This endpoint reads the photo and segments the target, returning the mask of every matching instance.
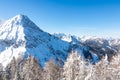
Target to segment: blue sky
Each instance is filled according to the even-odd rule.
[[[120,37],[120,0],[0,0],[0,19],[2,19],[6,20],[18,14],[22,14],[26,15],[35,23],[42,29],[47,32],[52,33],[57,33],[61,32],[62,33],[71,34],[79,36],[83,35],[88,36],[110,37]]]

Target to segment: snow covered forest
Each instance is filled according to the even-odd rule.
[[[120,55],[113,56],[111,61],[109,62],[107,59],[107,55],[102,58],[102,60],[95,64],[91,64],[90,61],[84,59],[80,57],[78,53],[76,52],[71,52],[63,66],[61,66],[62,62],[59,62],[57,65],[54,60],[49,60],[51,61],[46,62],[44,67],[40,67],[42,66],[37,62],[39,61],[32,56],[27,57],[29,58],[22,60],[24,59],[19,58],[17,59],[13,58],[13,59],[9,65],[4,69],[1,64],[0,69],[0,80],[120,80]]]

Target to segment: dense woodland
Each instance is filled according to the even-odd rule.
[[[17,59],[13,58],[12,62],[4,69],[1,64],[0,66],[0,80],[120,80],[120,55],[113,56],[111,61],[110,63],[107,59],[107,55],[101,59],[98,63],[94,64],[94,65],[90,63],[91,62],[80,57],[78,53],[76,52],[71,52],[63,66],[60,65],[55,63],[54,60],[51,60],[44,64],[46,65],[43,67],[41,67],[40,63],[39,65],[39,61],[32,56],[30,56],[26,59],[19,58]]]

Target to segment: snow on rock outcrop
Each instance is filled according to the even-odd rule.
[[[70,42],[72,41],[72,37],[69,33],[69,35],[65,35],[64,33],[57,33],[59,34],[55,33],[54,32],[54,36],[55,36],[65,41]]]
[[[106,53],[110,62],[111,57],[117,53],[120,48],[120,43],[119,45],[120,40],[118,39],[111,39],[99,38],[94,36],[94,37],[91,36],[90,38],[89,36],[87,37],[88,36],[78,37],[70,35],[66,35],[62,33],[58,33],[60,34],[54,34],[55,36],[63,40],[71,43],[71,47],[70,48],[74,49],[72,50],[77,50],[81,56],[82,56],[90,60],[93,64],[97,62],[104,56],[105,56]],[[82,53],[81,51],[82,49]]]

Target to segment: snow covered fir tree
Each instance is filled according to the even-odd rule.
[[[50,34],[42,30],[27,17],[28,16],[22,15],[18,15],[1,24],[0,29],[0,80],[120,80],[120,39],[115,39],[93,38],[83,38],[71,35],[59,34]]]

